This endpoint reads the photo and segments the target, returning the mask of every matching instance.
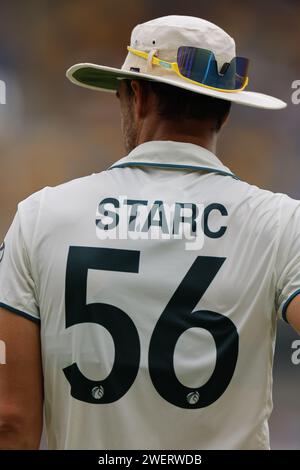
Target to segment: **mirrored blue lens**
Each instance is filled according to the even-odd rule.
[[[196,82],[217,88],[231,90],[237,90],[242,88],[247,77],[248,72],[249,60],[242,57],[236,57],[232,59],[230,63],[223,64],[220,71],[218,69],[218,65],[214,54],[209,50],[185,46],[183,46],[178,49],[177,61],[180,72],[183,76]]]

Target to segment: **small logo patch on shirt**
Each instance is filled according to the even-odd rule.
[[[2,261],[4,254],[5,247],[5,243],[3,241],[2,244],[0,246],[0,262]]]

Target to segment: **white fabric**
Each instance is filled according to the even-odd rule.
[[[45,391],[46,425],[50,449],[265,449],[269,448],[268,421],[272,407],[272,367],[277,315],[281,317],[284,305],[300,286],[300,203],[282,194],[274,194],[235,179],[213,154],[196,145],[174,142],[150,142],[140,146],[110,169],[54,188],[46,188],[20,203],[15,220],[5,239],[6,248],[0,267],[0,304],[40,319]],[[157,392],[149,373],[149,345],[155,326],[176,290],[199,256],[226,259],[192,312],[212,311],[228,318],[236,327],[239,337],[239,350],[234,373],[224,393],[210,405],[197,409],[185,409],[168,402]],[[72,397],[63,369],[75,363],[89,380],[103,380],[109,375],[114,361],[114,346],[112,338],[105,327],[89,322],[66,327],[65,297],[67,260],[70,246],[106,248],[139,251],[139,272],[122,272],[89,268],[87,278],[86,304],[101,303],[115,306],[127,314],[138,332],[141,354],[137,377],[125,395],[113,404],[101,404],[102,389],[95,390],[100,403],[90,404]],[[161,240],[101,240],[97,238],[96,213],[100,200],[121,197],[138,200],[193,203],[220,204],[226,208],[228,215],[223,215],[217,210],[212,211],[208,220],[209,231],[216,232],[222,226],[227,228],[220,238],[205,237],[203,249],[196,251],[187,251],[183,239]],[[213,372],[216,362],[216,347],[210,333],[202,328],[189,328],[179,339],[174,352],[174,366],[179,381],[187,387],[194,388],[205,384]],[[190,295],[176,303],[175,309],[195,295],[199,287],[196,280]],[[165,342],[161,341],[161,358],[165,353]],[[76,305],[70,316],[77,315]],[[102,319],[101,308],[96,317]],[[133,345],[129,341],[128,352]]]

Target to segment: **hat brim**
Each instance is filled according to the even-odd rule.
[[[197,93],[202,94],[216,98],[227,100],[235,103],[252,107],[274,110],[286,108],[287,104],[283,101],[277,98],[261,93],[244,91],[230,92],[232,93],[218,91],[193,84],[183,80],[179,77],[172,79],[169,78],[131,71],[127,71],[115,68],[87,63],[80,63],[69,68],[66,73],[67,78],[73,83],[80,86],[101,91],[112,92],[116,92],[118,88],[119,80],[126,79],[141,79],[155,81],[178,87]]]

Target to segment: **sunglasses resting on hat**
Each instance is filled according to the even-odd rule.
[[[241,91],[245,89],[249,80],[247,75],[249,63],[249,59],[242,57],[235,57],[228,63],[224,63],[219,73],[218,66],[214,53],[206,49],[187,46],[180,46],[177,52],[177,62],[170,62],[160,59],[154,55],[152,57],[152,63],[167,69],[173,70],[178,76],[195,84],[220,91],[229,92]],[[141,58],[148,59],[150,53],[138,50],[128,46],[127,50],[131,53]]]

